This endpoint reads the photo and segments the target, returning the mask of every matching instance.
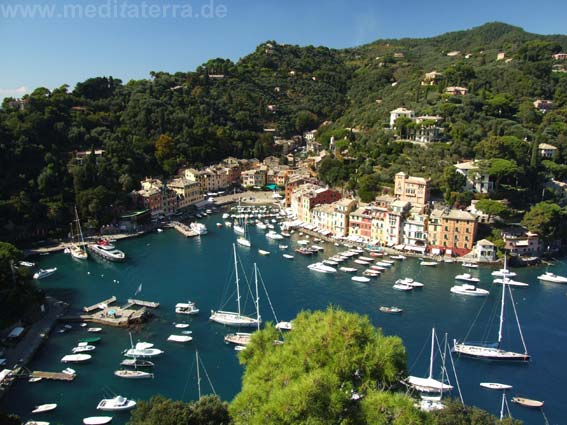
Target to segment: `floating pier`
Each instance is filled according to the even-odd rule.
[[[161,304],[158,302],[147,301],[135,299],[128,299],[128,303],[131,305],[141,306],[151,308],[158,308]]]
[[[115,296],[112,296],[112,297],[108,299],[87,307],[83,307],[83,311],[89,313],[92,311],[99,309],[103,309],[117,300]]]
[[[194,237],[198,236],[198,233],[194,231],[188,226],[182,223],[175,221],[171,222],[171,226],[177,230],[178,232],[187,237]]]
[[[29,378],[41,378],[46,380],[67,381],[73,381],[76,375],[74,374],[70,374],[59,372],[32,371]]]

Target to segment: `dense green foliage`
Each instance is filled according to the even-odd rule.
[[[283,138],[319,127],[317,138],[327,149],[332,136],[335,141],[334,157],[322,163],[321,176],[327,183],[357,190],[364,200],[369,200],[401,170],[413,175],[431,177],[435,194],[444,194],[448,201],[464,205],[470,199],[456,191],[457,181],[445,169],[466,158],[484,159],[496,185],[495,199],[508,199],[514,209],[527,210],[529,205],[541,200],[542,187],[548,177],[565,178],[567,174],[567,73],[561,72],[563,64],[552,60],[552,53],[567,50],[567,36],[539,36],[505,24],[495,23],[427,39],[382,40],[357,48],[337,50],[311,46],[303,47],[267,42],[237,62],[213,58],[192,72],[151,72],[151,79],[125,82],[109,77],[96,77],[80,83],[72,90],[66,85],[51,91],[41,87],[23,99],[27,102],[23,110],[6,98],[0,113],[0,237],[13,239],[40,238],[55,231],[66,235],[74,203],[87,227],[97,228],[130,207],[128,195],[146,175],[169,177],[184,165],[197,166],[214,162],[230,155],[248,158],[278,153],[270,128]],[[386,130],[390,110],[403,106],[415,110],[417,115],[441,116],[441,142],[425,147],[412,143],[395,141],[395,136],[408,137],[433,123],[429,119],[420,124],[399,119],[397,131]],[[546,141],[560,148],[557,158],[540,161],[536,146]],[[94,155],[77,164],[73,152],[104,148],[104,156],[95,160]],[[456,85],[468,87],[468,96],[447,96],[444,88]],[[553,101],[553,108],[544,114],[532,105],[537,98]],[[425,74],[435,70],[443,75],[432,85],[421,85]],[[496,60],[497,52],[504,52],[508,60]],[[457,56],[447,56],[449,51],[461,51]],[[555,195],[549,190],[545,195],[549,200]]]
[[[140,401],[135,409],[132,413],[129,425],[229,425],[231,422],[228,412],[228,405],[215,396],[204,396],[195,402],[187,403],[179,401],[174,401],[161,396],[155,396],[147,401]]]
[[[283,345],[274,345],[273,341],[279,336],[271,325],[255,335],[251,344],[240,355],[241,362],[245,365],[242,390],[231,403],[230,412],[236,424],[260,424],[277,423],[281,424],[324,423],[362,424],[366,422],[361,404],[351,401],[352,391],[368,396],[378,391],[396,386],[400,378],[405,374],[406,360],[405,348],[398,337],[386,337],[364,317],[331,308],[325,312],[303,312],[294,321],[294,330],[287,335]],[[401,400],[403,410],[408,417],[418,414]],[[385,408],[390,404],[389,400],[384,403]]]
[[[12,245],[4,242],[0,242],[0,328],[12,322],[17,319],[21,319],[25,315],[24,313],[36,308],[41,300],[42,296],[31,282],[31,272],[25,267],[18,267],[18,261],[23,257],[21,252]]]

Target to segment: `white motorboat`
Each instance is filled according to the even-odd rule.
[[[23,261],[19,261],[18,263],[20,266],[29,267],[34,267],[35,265],[35,263],[26,261],[21,260]]]
[[[136,402],[133,400],[129,400],[122,396],[117,396],[111,399],[105,399],[101,400],[97,406],[97,410],[110,411],[119,411],[130,410],[136,406]]]
[[[265,250],[259,249],[258,252],[260,255],[265,256],[270,255],[270,252]]]
[[[468,268],[474,269],[478,269],[478,264],[470,262],[463,262],[462,265],[463,267]]]
[[[278,322],[275,326],[276,329],[283,330],[292,330],[293,326],[292,322],[280,321],[282,322]]]
[[[488,383],[482,382],[481,381],[480,386],[487,389],[496,390],[508,390],[513,388],[512,385],[503,384],[499,383]]]
[[[288,232],[282,231],[280,234],[285,237],[291,237],[291,234]]]
[[[29,383],[34,383],[42,381],[44,379],[41,377],[30,377],[28,380]]]
[[[114,375],[121,378],[130,379],[146,379],[153,378],[155,374],[142,371],[134,370],[123,369],[119,370],[115,370]]]
[[[192,341],[193,338],[191,336],[183,335],[177,335],[171,334],[167,339],[167,341],[173,342],[177,342],[184,343]]]
[[[140,368],[150,368],[155,366],[153,362],[146,360],[135,358],[124,359],[120,364],[122,366]]]
[[[456,275],[454,279],[456,280],[467,281],[465,282],[479,283],[480,281],[480,279],[472,276],[472,275],[468,273],[464,273],[462,274]]]
[[[259,220],[256,224],[256,226],[260,229],[264,230],[267,229],[267,225],[264,223],[260,221]]]
[[[518,317],[512,293],[510,286],[503,284],[502,289],[501,304],[498,337],[497,343],[493,344],[472,343],[460,342],[454,339],[453,351],[461,355],[479,359],[487,360],[520,361],[524,362],[530,359],[524,339]],[[505,297],[506,291],[509,293],[516,320],[517,325],[524,351],[523,353],[509,351],[502,349]]]
[[[212,311],[209,320],[213,321],[217,323],[229,326],[246,327],[254,327],[259,326],[261,322],[261,318],[258,313],[257,318],[250,317],[242,314],[241,309],[240,282],[238,270],[238,261],[236,251],[236,247],[233,243],[233,250],[235,274],[236,297],[237,305],[237,312],[221,311]],[[256,305],[258,305],[258,298],[256,301]]]
[[[70,368],[65,368],[67,369],[62,370],[62,373],[70,375],[76,375],[76,371],[74,369]]]
[[[527,287],[530,285],[529,284],[506,278],[497,278],[493,280],[493,283],[498,284],[504,284],[517,287]]]
[[[392,266],[392,264],[382,261],[378,261],[374,264],[380,267],[387,268],[393,267]]]
[[[288,248],[288,245],[281,245],[277,246],[280,247],[278,248],[284,250]]]
[[[88,327],[87,332],[96,333],[100,333],[102,330],[102,328],[96,327],[91,327],[93,328],[89,328]]]
[[[309,241],[307,240],[298,240],[297,243],[298,244],[303,246],[308,245]]]
[[[56,407],[57,409],[57,404],[55,403],[51,403],[49,404],[45,404],[36,406],[32,412],[33,413],[42,413],[54,410]]]
[[[394,289],[402,291],[410,291],[414,289],[414,287],[405,283],[396,283],[393,285],[393,289]]]
[[[23,425],[50,425],[50,422],[43,421],[39,421],[31,420],[33,421],[28,421]]]
[[[490,291],[480,288],[479,288],[474,285],[466,284],[456,285],[451,287],[450,291],[455,294],[471,296],[488,296]]]
[[[319,272],[324,273],[336,273],[337,271],[338,270],[330,266],[328,266],[320,262],[316,263],[314,263],[307,266],[310,270]]]
[[[312,244],[311,249],[318,251],[324,251],[324,247],[317,245],[313,245]]]
[[[52,275],[53,274],[57,271],[57,267],[53,267],[55,268],[45,269],[39,269],[39,271],[35,273],[34,272],[33,278],[37,280],[45,278]]]
[[[162,228],[158,228],[155,230],[159,233],[162,233],[163,231],[163,229]]]
[[[132,337],[130,333],[131,348],[124,351],[124,356],[132,358],[148,358],[155,357],[163,353],[163,351],[159,349],[153,347],[153,344],[149,343],[141,342],[138,343],[134,346],[132,342]]]
[[[395,260],[404,260],[408,257],[406,257],[402,255],[390,255],[389,258]]]
[[[353,273],[357,272],[358,269],[350,267],[340,267],[339,270],[345,272],[349,273]]]
[[[374,277],[379,277],[381,272],[375,270],[369,269],[366,270],[362,272],[363,276]]]
[[[382,272],[387,270],[387,268],[375,265],[371,265],[370,268],[371,269],[377,271]]]
[[[328,259],[327,260],[323,260],[323,263],[327,265],[333,266],[337,266],[339,263],[335,261]]]
[[[233,333],[229,334],[224,337],[224,341],[227,343],[232,343],[241,346],[245,346],[249,344],[251,340],[252,335],[251,333],[247,333],[237,332],[238,333]]]
[[[360,276],[354,276],[350,279],[357,282],[366,283],[370,282],[370,279],[368,277]]]
[[[562,276],[549,272],[545,272],[545,273],[539,276],[538,275],[538,279],[545,282],[558,283],[567,283],[567,277]]]
[[[438,265],[438,262],[434,261],[421,261],[420,264],[422,266],[430,267],[434,267]]]
[[[288,260],[294,259],[294,256],[289,254],[283,254],[283,258],[290,259]]]
[[[507,278],[513,277],[517,275],[515,272],[510,271],[507,267],[507,258],[505,255],[504,262],[504,266],[503,268],[496,271],[494,271],[490,274],[493,276]]]
[[[81,343],[80,342],[79,346],[73,348],[72,351],[74,354],[79,353],[93,351],[97,348],[96,347],[92,345],[81,345]]]
[[[83,424],[86,425],[104,425],[109,423],[112,421],[112,417],[108,416],[95,416],[91,417],[88,417],[83,419]]]
[[[177,323],[176,325],[175,323],[175,328],[182,329],[188,328],[190,325],[186,323]]]
[[[234,224],[233,227],[234,232],[240,234],[244,234],[245,232],[245,230],[243,226],[236,224]]]
[[[204,224],[196,222],[194,222],[190,224],[191,231],[192,230],[199,235],[203,235],[208,233],[208,229],[207,228]]]
[[[420,288],[424,287],[424,284],[415,280],[411,278],[402,278],[404,279],[399,279],[394,283],[398,284],[407,285],[416,288]]]
[[[124,252],[115,248],[116,247],[106,240],[102,239],[95,243],[87,245],[87,249],[92,253],[106,260],[115,262],[119,262],[124,261],[126,257]]]
[[[354,263],[362,265],[370,265],[370,262],[368,261],[357,259],[356,260],[355,258]]]
[[[89,360],[93,357],[92,356],[88,354],[74,354],[70,355],[65,355],[65,356],[61,358],[61,362],[66,363],[77,363],[84,362]]]
[[[234,351],[244,351],[246,348],[246,346],[236,345],[234,349],[236,350]]]
[[[276,240],[280,240],[284,238],[282,235],[272,230],[265,234],[268,239]]]
[[[189,301],[186,303],[177,303],[175,307],[175,312],[178,314],[193,315],[198,314],[200,310],[196,307],[196,303],[194,302]]]
[[[229,218],[229,214],[227,213],[223,213],[222,215],[222,219],[227,220],[225,219]]]

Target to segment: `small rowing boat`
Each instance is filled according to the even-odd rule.
[[[519,404],[526,407],[535,408],[543,407],[544,403],[544,402],[521,397],[512,397],[512,402]]]
[[[36,406],[34,410],[32,410],[32,413],[40,413],[47,412],[53,410],[57,407],[57,404],[56,403],[52,403],[50,404],[45,404],[37,406]]]

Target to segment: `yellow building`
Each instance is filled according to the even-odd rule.
[[[195,181],[191,181],[187,179],[183,178],[177,178],[167,183],[167,187],[174,191],[178,196],[178,208],[185,208],[198,202],[202,200],[203,196],[201,191],[201,187],[199,183]]]

